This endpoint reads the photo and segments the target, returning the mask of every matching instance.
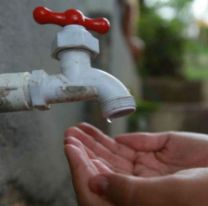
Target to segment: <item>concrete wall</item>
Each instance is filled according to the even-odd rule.
[[[3,196],[8,193],[11,187],[19,193],[30,202],[29,205],[37,202],[41,205],[59,206],[76,205],[73,192],[71,187],[68,167],[63,152],[63,133],[66,128],[83,120],[82,107],[83,103],[74,103],[72,104],[56,105],[49,111],[43,112],[35,111],[4,114],[0,114],[0,203]],[[42,26],[38,25],[33,21],[32,14],[33,9],[39,5],[43,5],[55,10],[62,11],[70,7],[80,8],[90,14],[95,10],[92,1],[70,0],[52,0],[48,1],[34,0],[1,0],[0,13],[0,73],[30,71],[34,69],[43,69],[49,73],[56,73],[60,72],[58,62],[50,58],[50,51],[51,43],[56,33],[61,28],[52,25],[46,26]],[[120,29],[117,25],[118,21],[118,13],[114,12],[115,5],[116,1],[108,1],[110,10],[106,11],[112,16],[114,27],[112,33],[110,49],[111,57],[109,64],[111,68],[111,72],[125,82],[132,82],[127,86],[137,88],[135,79],[132,73],[133,65],[132,61],[121,34]],[[126,120],[120,120],[113,122],[114,133],[125,131]],[[94,5],[101,5],[102,1],[94,0]],[[131,75],[134,81],[129,81]],[[10,205],[9,203],[4,205]]]
[[[5,114],[0,114],[0,192],[6,193],[8,182],[10,182],[27,196],[34,198],[35,200],[46,201],[55,199],[54,204],[59,205],[73,205],[74,200],[70,196],[70,181],[67,164],[63,152],[63,132],[68,126],[73,125],[81,120],[81,103],[55,106],[49,111],[43,112],[33,111],[35,112],[24,112]],[[1,0],[0,13],[0,73],[30,71],[33,69],[44,69],[49,73],[56,73],[60,72],[58,62],[50,58],[50,49],[51,43],[59,27],[55,26],[40,26],[33,21],[32,14],[33,9],[39,5],[44,5],[56,10],[63,10],[76,5],[77,1],[61,0],[63,1],[52,0],[48,1],[34,0],[15,0],[9,1],[5,0]],[[65,193],[68,197],[64,198]]]

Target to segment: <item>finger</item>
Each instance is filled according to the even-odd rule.
[[[72,144],[66,144],[64,148],[65,148],[65,153],[69,162],[73,178],[79,181],[80,177],[86,177],[85,180],[89,176],[97,174],[98,172],[96,168],[93,164],[89,159],[87,153],[77,146]]]
[[[85,149],[90,159],[94,159],[99,158],[95,155],[96,154],[89,149],[89,148],[85,147]]]
[[[133,177],[115,174],[111,173],[112,174],[97,175],[99,176],[94,177],[89,180],[89,186],[91,190],[97,194],[102,196],[109,200],[115,205],[140,205],[138,204],[131,204],[131,203],[133,196],[133,189],[135,182]]]
[[[124,145],[120,144],[113,139],[108,136],[102,132],[102,131],[91,125],[87,123],[82,123],[78,125],[79,128],[87,134],[89,135],[101,144],[103,145],[111,151],[116,154],[118,154],[131,161],[133,161],[135,153],[132,149],[130,149]]]
[[[133,170],[130,174],[129,171],[126,171],[114,166],[115,165],[112,165],[108,162],[105,160],[101,158],[96,158],[103,163],[105,166],[106,164],[106,168],[107,167],[112,171],[116,173],[124,174],[128,174],[126,175],[131,174],[133,173]]]
[[[66,143],[64,147],[65,151],[71,170],[72,176],[73,176],[73,180],[76,180],[75,185],[78,186],[81,184],[84,184],[85,180],[90,176],[97,174],[98,172],[96,168],[90,160],[85,150],[84,149],[82,144],[75,139],[76,138],[70,137],[72,138],[68,138],[68,142]]]
[[[127,146],[136,150],[141,151],[149,152],[156,151],[160,150],[165,146],[169,139],[169,137],[167,134],[163,133],[129,133],[121,135],[115,137],[115,140],[119,143],[121,143]]]
[[[101,161],[97,159],[95,159],[91,161],[93,162],[93,163],[101,174],[104,173],[102,174],[107,173],[113,173],[113,172],[110,168],[105,165],[107,164],[105,164]]]
[[[98,157],[88,148],[84,145],[83,145],[81,141],[80,141],[74,137],[70,136],[69,136],[65,138],[64,144],[72,144],[80,148],[84,149],[90,159],[94,159]]]
[[[70,166],[71,172],[72,180],[75,192],[76,192],[78,201],[81,197],[82,199],[85,194],[89,193],[88,189],[86,186],[86,184],[89,179],[95,172],[91,170],[93,169],[89,167],[88,167],[81,151],[77,146],[68,144],[66,145],[65,146],[65,153],[67,157]]]
[[[158,205],[156,206],[175,205],[189,205],[184,202],[184,198],[189,196],[181,196],[181,183],[175,178],[171,176],[162,177],[146,178],[137,178],[130,176],[111,173],[112,174],[99,175],[90,179],[89,184],[90,189],[97,194],[106,198],[115,205],[140,205],[145,206],[143,205],[153,206]]]
[[[125,171],[115,167],[109,163],[109,162],[105,160],[100,157],[96,156],[93,151],[92,151],[88,148],[83,145],[79,140],[73,137],[67,137],[65,140],[65,144],[72,144],[78,147],[83,148],[86,152],[89,158],[92,159],[93,163],[94,163],[94,160],[95,162],[95,164],[94,164],[98,170],[100,169],[96,166],[98,166],[100,165],[97,165],[97,161],[99,161],[100,162],[107,168],[111,171],[118,172],[116,173],[129,174]],[[97,160],[96,162],[95,160]]]
[[[79,140],[88,148],[98,157],[100,157],[108,162],[114,167],[129,173],[131,173],[133,169],[133,164],[129,161],[113,153],[108,149],[98,142],[93,139],[92,137],[81,130],[78,128],[75,127],[68,129],[67,135],[73,136]],[[66,138],[67,140],[67,137]]]
[[[77,200],[79,205],[107,205],[111,206],[108,203],[96,195],[91,192],[88,185],[89,179],[98,174],[99,173],[97,169],[93,163],[88,157],[86,151],[72,144],[65,144],[65,152],[69,162],[71,168],[72,174],[72,181],[76,192]]]

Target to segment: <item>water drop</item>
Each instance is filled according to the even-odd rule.
[[[107,118],[107,121],[110,125],[112,122],[113,121],[109,118]]]

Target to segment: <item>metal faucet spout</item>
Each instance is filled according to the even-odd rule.
[[[91,86],[96,88],[98,96],[96,97],[101,104],[103,112],[103,116],[110,119],[115,118],[126,115],[135,111],[135,103],[134,99],[131,95],[128,90],[123,84],[123,83],[113,76],[106,72],[98,69],[92,68],[90,64],[90,53],[85,50],[70,50],[66,50],[59,53],[59,58],[61,63],[61,67],[63,72],[71,82],[78,83],[84,86]]]

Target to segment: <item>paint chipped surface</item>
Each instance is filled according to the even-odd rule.
[[[11,92],[18,89],[17,87],[0,87],[0,113],[6,112],[10,112],[18,110],[14,107],[14,106],[9,100],[9,98],[8,98]]]
[[[8,96],[11,91],[16,90],[19,88],[13,87],[0,87],[0,98]]]

